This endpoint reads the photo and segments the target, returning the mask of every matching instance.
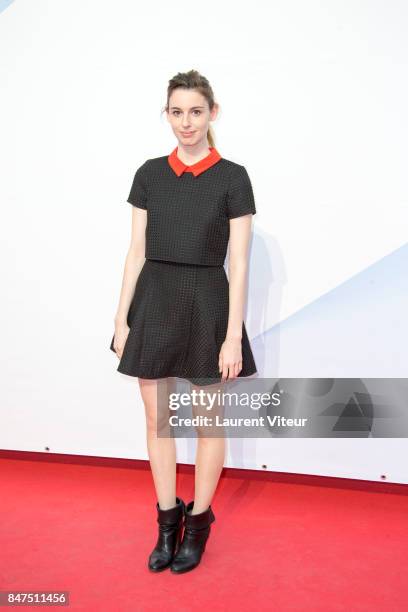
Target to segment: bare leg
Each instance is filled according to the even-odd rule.
[[[172,508],[176,505],[176,450],[174,437],[158,437],[157,433],[165,424],[158,422],[158,415],[163,421],[164,414],[158,413],[157,404],[157,380],[139,378],[139,385],[145,408],[147,441],[147,446],[149,458],[156,494],[160,509],[165,510]]]
[[[225,437],[215,437],[224,435],[224,430],[216,426],[208,427],[197,427],[197,447],[195,471],[195,496],[193,509],[191,514],[198,514],[207,510],[211,502],[218,483],[225,459]],[[217,413],[222,419],[223,411],[223,407],[215,404],[209,412],[206,408],[201,406],[193,408],[194,416],[199,415],[211,416],[214,420]],[[218,384],[214,386],[210,385],[204,387],[207,392],[213,392],[219,388]],[[203,388],[195,385],[192,386],[198,390]]]

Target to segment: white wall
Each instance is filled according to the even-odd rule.
[[[109,347],[130,231],[131,207],[126,201],[135,168],[148,158],[169,153],[177,144],[161,110],[165,103],[167,82],[176,72],[196,68],[209,78],[222,111],[214,127],[219,153],[246,166],[253,182],[258,212],[254,219],[247,323],[261,377],[407,377],[406,250],[399,250],[401,267],[396,276],[393,254],[406,245],[408,213],[407,164],[407,37],[408,7],[404,1],[328,1],[231,2],[179,5],[158,1],[140,4],[135,2],[18,0],[0,3],[1,111],[0,165],[2,291],[0,448],[120,457],[147,458],[143,409],[136,380],[117,373],[117,359]],[[382,472],[393,482],[407,482],[405,439],[352,440],[232,440],[228,465],[241,467],[333,475],[377,480]],[[394,273],[391,298],[380,283],[371,300],[365,281],[376,271],[388,280],[386,262]],[[180,462],[194,462],[192,441],[178,440]],[[363,292],[372,327],[354,306]],[[390,302],[398,324],[388,329]],[[319,309],[319,318],[310,317],[310,304]],[[296,322],[299,335],[289,333]],[[351,343],[360,334],[358,346]]]

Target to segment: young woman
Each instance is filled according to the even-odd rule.
[[[118,309],[115,318],[115,330],[110,347],[119,357],[118,371],[138,378],[146,415],[148,453],[157,497],[158,540],[148,560],[149,570],[160,571],[168,567],[175,573],[187,572],[199,564],[215,517],[210,505],[223,467],[225,455],[225,438],[198,436],[195,472],[195,499],[186,505],[176,494],[176,461],[174,437],[157,437],[157,379],[176,377],[188,380],[194,386],[222,383],[257,372],[243,319],[252,215],[256,212],[251,182],[244,166],[222,157],[215,148],[209,124],[217,117],[218,107],[208,80],[196,71],[176,74],[169,82],[165,110],[178,144],[170,155],[148,159],[136,171],[128,200],[132,205],[132,238],[126,261]],[[228,279],[223,265],[229,243]]]

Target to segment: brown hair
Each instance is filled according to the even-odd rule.
[[[196,70],[192,69],[187,72],[179,72],[169,80],[167,91],[167,101],[164,109],[167,113],[169,110],[169,99],[174,90],[178,88],[191,89],[195,89],[205,97],[208,103],[210,111],[213,109],[215,103],[213,91],[208,80]],[[207,133],[208,142],[210,147],[214,147],[215,143],[213,134],[210,126]]]

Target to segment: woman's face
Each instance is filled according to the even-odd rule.
[[[167,115],[168,120],[180,145],[187,146],[196,145],[203,142],[208,144],[207,137],[207,132],[209,128],[209,122],[215,119],[218,109],[216,103],[211,113],[207,101],[203,95],[196,90],[177,88],[171,95],[169,101],[169,109]]]

